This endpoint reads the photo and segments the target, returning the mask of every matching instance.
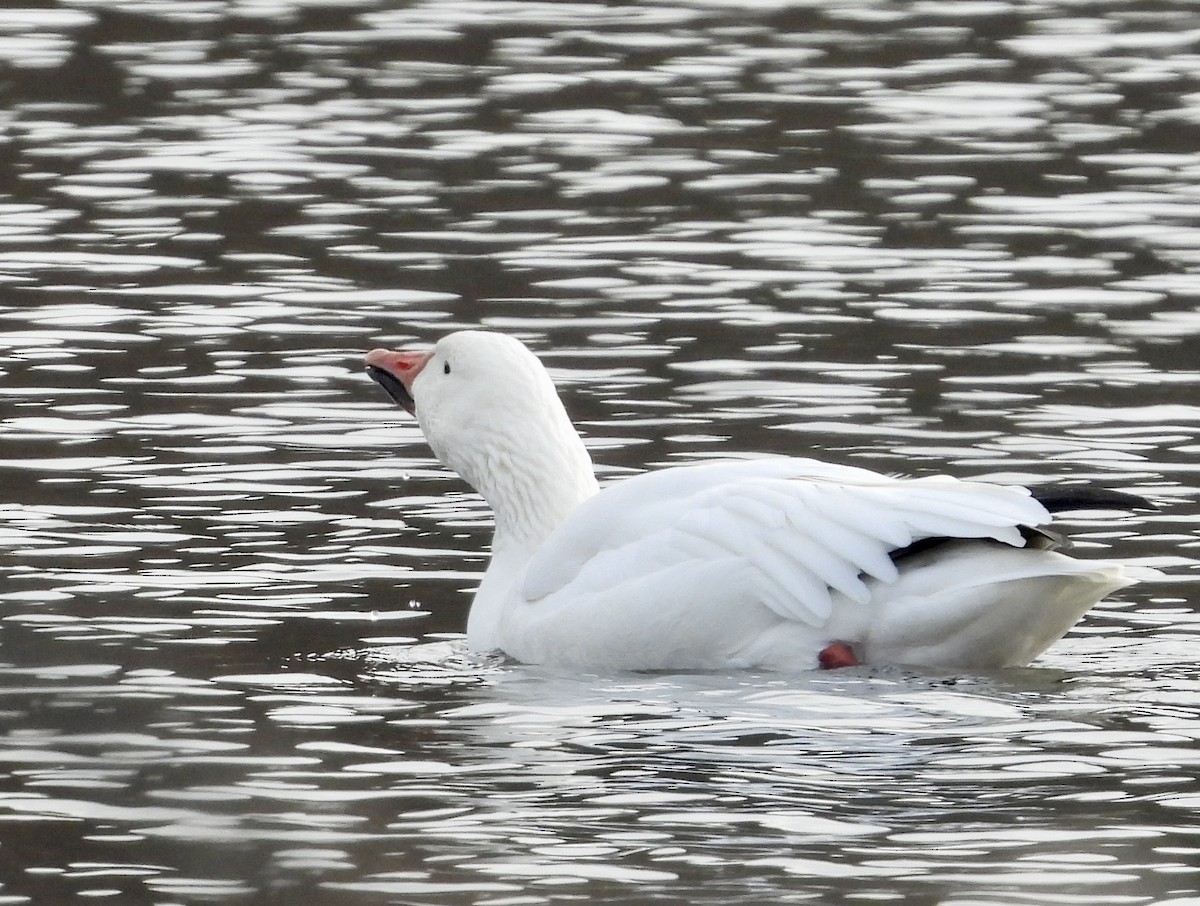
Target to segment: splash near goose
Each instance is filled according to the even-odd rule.
[[[484,331],[462,331],[445,336],[429,352],[370,351],[366,370],[396,402],[415,416],[436,457],[484,496],[496,516],[492,555],[468,618],[468,643],[474,651],[501,651],[522,662],[606,670],[765,668],[790,670],[872,664],[984,669],[1025,665],[1068,631],[1094,603],[1136,580],[1135,572],[1114,562],[1077,560],[1058,551],[1060,538],[1045,529],[1055,510],[1146,506],[1141,498],[1117,493],[1060,489],[1043,494],[1020,488],[939,476],[903,479],[805,458],[772,458],[670,468],[636,476],[600,491],[589,456],[540,360],[515,338]]]

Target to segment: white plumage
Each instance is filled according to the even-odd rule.
[[[1096,600],[1134,580],[1118,563],[1076,560],[1055,551],[1026,547],[1028,530],[1048,523],[1052,516],[1026,489],[941,477],[899,479],[856,468],[797,458],[773,458],[674,468],[640,475],[599,491],[588,456],[538,359],[513,338],[477,330],[447,335],[428,353],[371,352],[368,370],[395,399],[415,414],[436,455],[482,493],[497,514],[493,557],[472,606],[467,637],[473,650],[499,650],[524,662],[603,669],[814,668],[832,651],[835,663],[898,663],[939,667],[991,668],[1026,664],[1067,631]]]

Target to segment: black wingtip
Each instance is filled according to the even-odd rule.
[[[1156,505],[1144,497],[1129,493],[1087,486],[1030,487],[1033,497],[1052,513],[1088,510],[1152,510],[1157,509]]]

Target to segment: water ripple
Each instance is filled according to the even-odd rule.
[[[0,599],[0,755],[5,901],[299,901],[680,902],[1166,903],[1192,899],[1196,882],[1196,539],[1198,175],[1194,13],[1184,4],[818,4],[477,2],[75,0],[64,9],[11,9],[0,19],[0,54],[10,71],[0,150]],[[819,675],[570,676],[468,654],[460,631],[486,556],[491,515],[481,500],[434,462],[414,423],[360,372],[366,347],[423,345],[452,329],[480,324],[520,335],[548,362],[606,482],[665,463],[795,452],[894,472],[1093,482],[1152,496],[1158,512],[1072,521],[1080,553],[1161,565],[1169,579],[1118,594],[1027,671],[944,677],[883,670]]]

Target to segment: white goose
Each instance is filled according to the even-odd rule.
[[[1075,560],[1055,551],[1057,538],[1035,528],[1051,521],[1050,510],[1145,505],[1133,495],[1070,491],[1036,498],[1028,489],[941,477],[897,479],[866,470],[794,457],[678,467],[632,477],[600,492],[589,456],[541,362],[516,339],[487,331],[462,331],[445,336],[429,352],[370,351],[367,370],[418,422],[436,457],[481,493],[495,512],[493,555],[469,612],[468,645],[479,652],[498,650],[522,662],[599,669],[813,668],[885,663],[983,669],[1026,664],[1064,634],[1095,602],[1135,580],[1135,573],[1112,562]]]

